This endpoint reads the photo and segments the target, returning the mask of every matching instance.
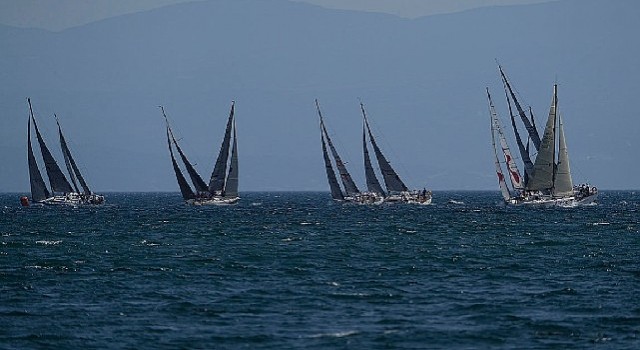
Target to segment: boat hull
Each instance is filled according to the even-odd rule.
[[[51,206],[66,205],[70,206],[91,205],[99,205],[103,204],[105,200],[104,196],[95,194],[87,195],[76,193],[69,193],[65,195],[54,196],[41,201],[35,203],[40,204]]]
[[[549,197],[526,198],[512,198],[505,202],[508,204],[515,206],[549,207],[574,207],[594,205],[597,203],[598,192],[584,197],[573,196],[563,197],[555,197],[547,196]]]
[[[239,201],[240,197],[213,197],[211,198],[199,198],[192,200],[187,201],[187,204],[198,206],[221,205],[231,205],[235,204]]]
[[[376,193],[366,192],[358,195],[354,197],[349,197],[351,202],[358,204],[365,205],[378,205],[383,203],[384,201],[384,197]]]
[[[403,203],[421,205],[430,205],[432,202],[432,195],[430,191],[421,192],[419,191],[408,192],[409,191],[396,194],[389,195],[384,199],[385,203],[391,203],[389,204],[398,203]]]

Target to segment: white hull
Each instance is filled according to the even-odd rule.
[[[193,200],[187,200],[187,204],[198,206],[219,205],[230,205],[235,204],[239,201],[240,197],[213,197],[211,198],[200,198]]]
[[[358,195],[354,197],[349,197],[351,202],[352,202],[363,205],[378,205],[383,203],[384,201],[384,197],[376,193],[365,192]]]
[[[532,198],[512,198],[506,201],[507,204],[517,206],[526,206],[549,207],[573,207],[595,205],[598,197],[598,192],[584,197],[571,196],[558,198],[549,196],[543,196]]]
[[[430,205],[432,202],[432,195],[430,191],[423,195],[418,190],[413,192],[401,192],[400,194],[396,194],[390,195],[385,198],[385,203],[403,203],[421,205]]]
[[[50,205],[67,205],[71,206],[88,205],[99,205],[104,203],[104,196],[100,195],[94,194],[87,196],[83,194],[75,193],[69,193],[65,195],[54,196],[41,201],[36,202],[39,204]]]

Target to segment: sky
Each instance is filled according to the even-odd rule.
[[[12,26],[26,28],[37,28],[57,31],[111,17],[148,10],[174,4],[200,0],[93,0],[89,1],[81,0],[0,0],[0,23]],[[437,14],[450,13],[488,6],[518,5],[536,3],[547,2],[552,0],[290,0],[292,1],[305,2],[328,8],[337,9],[377,12],[391,14],[407,18],[413,18]]]
[[[319,98],[330,133],[357,184],[364,185],[359,100],[364,101],[378,142],[408,187],[441,190],[497,190],[489,131],[485,86],[497,97],[502,88],[495,60],[501,61],[526,106],[532,105],[538,121],[547,116],[552,82],[558,82],[574,181],[589,182],[603,189],[639,189],[637,154],[640,122],[630,102],[640,94],[638,58],[640,42],[629,37],[640,30],[637,18],[639,0],[489,1],[378,1],[282,0],[141,1],[63,0],[0,0],[0,22],[23,28],[0,25],[0,164],[7,165],[0,168],[0,191],[28,191],[27,163],[25,159],[25,97],[31,97],[41,131],[54,150],[56,130],[52,114],[58,114],[71,148],[84,176],[99,191],[177,191],[177,185],[168,158],[164,124],[157,106],[163,104],[185,151],[205,179],[211,173],[231,99],[236,101],[240,145],[241,191],[328,190],[320,149],[314,98]],[[503,98],[494,97],[503,118],[508,114]],[[416,15],[451,13],[411,19]],[[329,9],[338,4],[345,10]]]

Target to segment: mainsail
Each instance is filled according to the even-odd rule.
[[[31,140],[31,117],[29,117],[28,122],[28,160],[32,201],[36,202],[44,200],[50,197],[50,194],[48,190],[38,167],[33,151]]]
[[[491,98],[488,88],[487,89],[487,95],[489,102],[490,113],[494,122],[499,124],[495,128],[495,130],[498,134],[500,144],[505,161],[509,172],[511,183],[514,189],[524,189],[524,184],[523,179],[520,174],[515,161],[512,156],[510,149],[507,143],[506,138],[500,126],[496,110]]]
[[[234,119],[233,134],[233,143],[231,151],[231,159],[227,178],[225,186],[225,197],[238,197],[238,169],[239,171],[238,164],[237,137],[236,130],[235,121]]]
[[[62,172],[52,155],[45,143],[40,133],[32,111],[30,100],[28,100],[30,109],[31,116],[38,141],[43,159],[45,164],[45,168],[49,179],[51,188],[53,193],[72,193],[74,191]]]
[[[167,137],[168,145],[173,166],[176,177],[184,200],[188,200],[195,199],[196,197],[179,167],[174,155],[171,143],[171,131],[169,126],[167,122]]]
[[[363,142],[363,151],[364,159],[365,175],[367,187],[368,191],[379,194],[385,197],[385,193],[376,175],[371,162],[370,158],[367,144],[366,139],[366,127],[365,123],[366,113],[363,105],[361,102],[361,110],[363,114],[363,134],[362,138]]]
[[[60,142],[65,161],[66,166],[72,182],[75,188],[78,193],[80,192],[76,183],[76,178],[81,186],[84,194],[88,195],[92,194],[86,182],[80,172],[75,161],[72,156],[62,132],[58,119],[55,114],[56,122],[58,127]]]
[[[163,114],[167,127],[170,138],[179,154],[196,190],[196,192],[201,193],[208,193],[208,187],[207,185],[185,155],[174,136],[173,132],[169,125],[168,119],[163,106],[159,106]]]
[[[367,187],[368,191],[379,194],[385,197],[385,193],[379,182],[372,166],[366,141],[366,132],[365,127],[363,122],[363,151],[364,157],[365,175]]]
[[[342,161],[328,133],[324,124],[322,114],[317,99],[315,100],[317,109],[319,115],[321,128],[327,143],[334,159],[343,184],[346,192],[347,196],[354,196],[359,194],[360,192],[347,169],[345,165]]]
[[[511,195],[508,187],[500,164],[495,138],[495,132],[501,132],[501,127],[497,115],[494,110],[493,104],[487,87],[487,93],[489,100],[490,109],[491,127],[492,145],[494,150],[496,173],[498,178],[502,196],[505,200],[509,200],[511,197]]]
[[[335,174],[330,158],[328,153],[324,135],[324,132],[321,128],[321,137],[323,156],[327,176],[330,188],[332,198],[336,200],[344,200],[344,194],[343,194]]]
[[[534,169],[528,184],[526,185],[527,190],[548,190],[552,188],[554,184],[555,162],[556,119],[557,97],[557,85],[554,85],[554,92],[547,122],[540,147],[534,165]]]
[[[503,83],[505,91],[505,96],[507,101],[508,107],[512,128],[514,132],[515,137],[519,152],[524,165],[525,179],[524,184],[525,186],[528,182],[529,175],[533,172],[533,163],[531,160],[528,147],[530,138],[527,141],[527,146],[524,145],[517,128],[516,123],[511,104],[511,100],[507,91],[507,88],[504,79]]]
[[[224,137],[216,163],[213,171],[211,177],[208,188],[209,192],[212,194],[222,193],[224,191],[227,168],[232,131],[234,116],[234,110],[235,102],[232,102],[230,114],[228,119]]]
[[[518,101],[514,92],[501,66],[499,68],[503,81],[507,88],[512,98],[520,116],[531,139],[534,145],[535,149],[539,151],[541,143],[540,137],[538,131],[529,119],[522,107]]]
[[[363,112],[365,124],[366,128],[378,162],[379,167],[381,172],[388,192],[399,192],[408,191],[408,189],[399,177],[388,161],[384,156],[377,144],[370,129],[370,127],[364,109],[363,104],[361,104],[361,108]]]

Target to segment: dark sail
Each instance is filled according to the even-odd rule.
[[[231,134],[234,116],[234,109],[235,103],[233,100],[230,113],[227,124],[225,133],[218,157],[209,183],[208,189],[211,194],[221,193],[223,191],[225,184],[225,179],[231,138]]]
[[[231,159],[230,163],[229,170],[225,187],[225,197],[238,197],[238,179],[239,173],[238,162],[237,139],[236,127],[234,120],[233,135],[233,141],[231,153]]]
[[[180,189],[182,195],[184,200],[188,200],[195,199],[195,195],[181,171],[176,160],[174,156],[173,150],[171,146],[170,129],[167,124],[167,140],[173,167]]]
[[[395,171],[387,160],[382,153],[375,140],[370,129],[367,119],[365,114],[365,125],[378,162],[379,167],[382,174],[388,192],[399,192],[408,191],[408,189],[399,177]]]
[[[91,192],[80,172],[75,161],[72,156],[62,132],[61,128],[56,115],[56,122],[58,126],[60,142],[63,154],[65,159],[65,163],[76,192],[80,192],[76,183],[75,179],[77,179],[81,186],[84,194],[89,195],[91,194]]]
[[[373,168],[371,162],[366,141],[366,134],[365,127],[363,124],[363,147],[364,161],[366,182],[368,191],[379,194],[383,196],[386,195],[376,176]]]
[[[170,135],[173,142],[179,154],[195,188],[197,192],[208,192],[208,187],[204,181],[189,161],[185,154],[183,152],[177,141],[174,136],[171,129],[169,128]]]
[[[31,118],[29,118],[28,123],[28,160],[30,180],[31,193],[32,201],[36,202],[44,200],[50,197],[50,194],[47,188],[36,162],[32,147],[31,138],[31,133],[30,129]]]
[[[523,109],[518,101],[506,76],[500,65],[499,68],[503,81],[507,88],[513,100],[515,105],[528,133],[533,143],[536,150],[539,150],[541,139],[537,130],[531,122]]]
[[[34,124],[34,127],[41,151],[47,174],[49,178],[51,189],[53,193],[72,193],[74,191],[62,172],[46,145],[40,133],[35,120],[32,110],[31,111],[31,118]],[[30,109],[32,108],[29,100]]]
[[[327,149],[323,130],[321,130],[321,137],[323,156],[326,171],[331,193],[332,198],[336,200],[344,200],[344,195],[337,180]]]
[[[197,172],[188,159],[177,142],[171,129],[163,106],[158,106],[160,107],[167,126],[170,137],[177,150],[194,185],[196,190],[196,192],[203,193],[203,192],[208,193],[208,187],[201,177]]]
[[[316,101],[316,106],[319,114],[321,127],[325,137],[330,150],[336,163],[337,168],[344,186],[347,196],[354,196],[360,193],[360,192],[347,169],[345,165],[342,161],[330,137],[329,136],[325,126],[323,120],[320,108],[317,99]]]
[[[525,187],[531,174],[533,170],[533,163],[530,158],[528,144],[527,142],[527,147],[525,147],[518,131],[515,120],[515,117],[513,113],[511,104],[511,100],[507,92],[506,85],[505,87],[505,94],[508,104],[512,127],[513,128],[515,137],[522,160],[524,164],[524,168],[525,176],[524,175],[525,183]]]

